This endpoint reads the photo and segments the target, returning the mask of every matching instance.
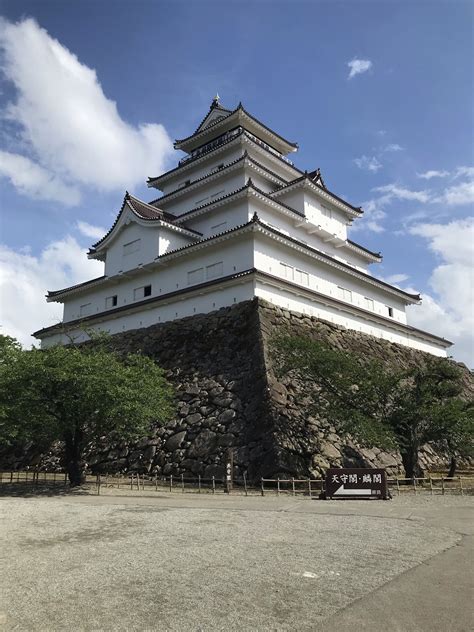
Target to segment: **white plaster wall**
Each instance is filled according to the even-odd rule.
[[[197,164],[191,162],[188,168],[182,169],[169,181],[163,187],[163,195],[167,194],[181,188],[187,180],[194,181],[212,172],[217,170],[218,166],[222,164],[228,164],[240,158],[244,154],[244,149],[241,142],[236,146],[224,149],[209,156],[209,159]],[[154,202],[159,208],[159,199]]]
[[[393,320],[402,323],[406,324],[405,304],[403,300],[361,279],[357,279],[342,271],[316,260],[309,256],[277,243],[261,234],[255,236],[255,268],[276,276],[283,278],[283,267],[279,264],[284,263],[309,274],[309,288],[327,295],[338,300],[342,300],[338,286],[350,290],[352,294],[351,304],[366,310],[365,297],[374,300],[374,313],[388,317],[388,307],[393,308]]]
[[[87,325],[87,330],[104,331],[112,334],[148,326],[202,313],[208,313],[230,305],[252,299],[254,295],[253,282],[244,278],[233,283],[221,289],[215,288],[208,290],[201,295],[196,295],[185,298],[176,299],[165,304],[155,304],[137,313],[119,314],[92,326]],[[41,347],[46,348],[55,344],[66,344],[70,342],[72,337],[77,343],[87,340],[89,336],[79,327],[65,334],[59,333],[44,338]]]
[[[212,228],[226,221],[227,226],[219,231],[227,230],[246,223],[249,221],[249,206],[247,201],[242,199],[235,202],[230,202],[213,210],[211,210],[196,217],[185,221],[185,226],[203,233],[204,238],[216,233]]]
[[[123,227],[112,242],[107,250],[105,265],[105,275],[110,276],[117,275],[120,271],[125,272],[135,269],[140,265],[146,265],[155,259],[158,255],[170,250],[178,248],[194,241],[191,237],[179,233],[173,230],[151,224],[141,225],[134,220],[134,216],[130,215],[131,222]],[[124,246],[140,238],[140,246],[138,250],[129,254],[124,254]]]
[[[114,275],[121,271],[125,272],[135,268],[140,264],[144,264],[153,260],[158,255],[160,228],[152,225],[145,227],[140,225],[132,220],[130,223],[122,228],[113,241],[107,251],[105,266],[105,273],[108,277]],[[138,239],[141,239],[139,250],[128,255],[124,255],[124,245]]]
[[[414,349],[425,351],[440,357],[446,357],[446,350],[441,346],[427,342],[413,333],[403,333],[382,324],[368,321],[359,316],[353,315],[316,301],[301,296],[296,296],[290,292],[257,282],[255,290],[256,296],[260,297],[277,306],[296,312],[319,318],[347,328],[374,336],[392,342],[404,345]]]
[[[175,215],[179,215],[224,196],[243,187],[246,182],[246,176],[243,168],[239,168],[231,172],[223,173],[221,177],[209,182],[205,182],[194,190],[190,188],[184,193],[175,199],[169,200],[157,201],[155,205]]]
[[[367,262],[360,256],[345,248],[336,248],[333,244],[323,241],[323,237],[316,233],[309,233],[308,230],[313,225],[308,223],[304,226],[298,227],[295,225],[305,220],[295,215],[291,217],[269,207],[263,203],[253,199],[252,198],[249,211],[249,218],[257,211],[259,218],[266,222],[284,234],[288,235],[341,261],[359,269],[365,272],[367,271]]]
[[[222,261],[222,277],[253,268],[253,249],[251,235],[245,235],[240,238],[223,242],[169,261],[163,261],[150,270],[138,270],[131,276],[119,275],[110,279],[108,283],[74,295],[65,300],[63,321],[67,322],[88,315],[96,315],[106,310],[106,298],[117,294],[117,307],[132,305],[138,301],[134,299],[134,290],[141,287],[151,284],[152,290],[150,298],[189,287],[187,272],[203,267],[204,271],[203,281],[207,281],[205,271],[206,267]],[[81,313],[81,306],[90,304],[87,310],[87,314]]]

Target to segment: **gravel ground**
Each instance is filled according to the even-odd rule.
[[[413,567],[456,544],[461,536],[451,529],[416,517],[424,509],[447,513],[456,507],[465,508],[473,499],[457,497],[413,498],[402,497],[391,502],[327,502],[304,499],[193,497],[159,494],[149,497],[107,495],[99,497],[25,498],[0,498],[0,564],[1,568],[0,627],[6,630],[202,631],[233,630],[265,631],[270,630],[313,630],[327,617]]]

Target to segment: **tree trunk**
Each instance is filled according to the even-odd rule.
[[[455,456],[453,456],[455,455],[451,456],[450,467],[449,466],[448,478],[453,478],[455,475],[456,470],[457,466],[457,460]]]
[[[81,457],[81,437],[82,433],[79,431],[72,433],[66,433],[65,438],[65,453],[66,469],[71,487],[81,486],[85,481],[85,476],[83,468],[83,463]]]
[[[418,448],[417,446],[407,446],[407,448],[401,452],[401,455],[406,477],[409,478],[417,478],[423,476],[423,471],[419,465]]]

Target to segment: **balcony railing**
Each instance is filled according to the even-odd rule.
[[[238,127],[233,130],[229,131],[210,142],[194,150],[190,154],[179,161],[179,167],[186,163],[190,161],[195,159],[227,142],[233,138],[237,136],[243,132],[243,127]]]
[[[290,165],[293,166],[293,162],[281,154],[275,149],[263,141],[240,126],[218,137],[212,141],[194,150],[190,154],[179,161],[179,167],[207,153],[228,142],[232,139],[245,132],[250,139]]]

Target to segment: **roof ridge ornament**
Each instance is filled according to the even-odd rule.
[[[210,108],[213,109],[220,106],[219,100],[220,102],[220,97],[218,93],[215,93],[217,94],[213,97]]]
[[[246,187],[251,187],[251,186],[253,187],[254,186],[251,177],[249,177],[246,184]]]

